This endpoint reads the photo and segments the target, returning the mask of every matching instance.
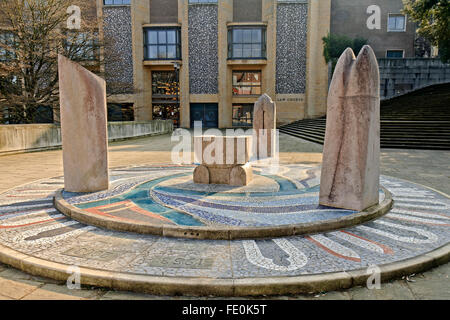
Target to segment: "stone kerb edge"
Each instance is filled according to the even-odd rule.
[[[80,267],[81,285],[102,287],[161,295],[188,295],[203,296],[207,295],[226,296],[251,296],[293,294],[325,292],[344,289],[359,285],[365,285],[369,275],[365,269],[321,274],[289,277],[248,278],[240,279],[217,279],[178,277],[166,277],[150,276],[108,271],[84,267]],[[68,271],[69,265],[48,261],[18,252],[0,244],[0,261],[11,266],[33,275],[46,277],[61,281],[67,281],[69,275]],[[380,266],[382,282],[414,273],[419,273],[448,262],[450,258],[450,243],[420,256]]]

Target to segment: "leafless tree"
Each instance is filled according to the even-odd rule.
[[[97,17],[95,1],[53,0],[0,0],[0,119],[6,115],[9,123],[35,123],[42,107],[52,108],[56,123],[59,118],[59,107],[57,58],[58,54],[62,54],[70,59],[77,61],[90,70],[100,75],[102,70],[102,50],[105,40],[99,38],[99,22]],[[76,19],[77,10],[72,5],[79,6],[81,14],[81,20]]]

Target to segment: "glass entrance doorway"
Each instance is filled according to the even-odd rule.
[[[178,75],[176,71],[152,71],[152,104],[153,120],[173,120],[175,128],[180,126],[180,106],[179,99],[180,93]]]
[[[154,102],[153,107],[153,119],[156,120],[173,120],[174,124],[175,127],[179,127],[179,121],[180,117],[179,106],[178,104],[155,104]]]
[[[218,104],[202,104],[194,103],[196,104],[191,104],[190,111],[191,124],[191,128],[194,128],[194,121],[201,121],[203,128],[218,128]]]

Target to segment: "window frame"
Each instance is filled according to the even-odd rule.
[[[190,5],[207,4],[218,4],[218,0],[189,0],[188,3]]]
[[[388,13],[387,26],[387,32],[406,32],[407,20],[407,15],[405,15],[401,13]],[[400,16],[404,17],[404,25],[402,30],[398,29],[391,30],[389,27],[390,23],[389,24],[391,16],[393,16],[400,17]]]
[[[131,0],[112,0],[113,2],[118,1],[122,2],[118,4],[115,3],[111,4],[107,4],[106,1],[107,0],[103,0],[103,6],[131,6]],[[129,3],[124,3],[125,1]]]
[[[170,99],[179,99],[180,95],[180,82],[177,75],[176,71],[166,70],[151,70],[152,93],[152,97],[153,99],[157,98],[161,100],[166,99],[170,100]],[[155,79],[158,79],[157,74],[161,74],[170,75],[173,77],[173,81],[169,82],[171,77],[169,76],[165,80],[164,77],[160,77],[159,80],[164,81],[170,86],[166,87],[170,90],[174,90],[173,94],[163,93],[157,93],[155,89],[159,88],[155,82]],[[175,102],[179,102],[178,100]]]
[[[233,26],[228,26],[228,60],[267,60],[267,26],[257,25],[237,25]],[[235,42],[233,38],[233,30],[252,30],[257,29],[261,31],[260,56],[256,57],[252,57],[240,56],[234,56],[234,45],[254,45],[259,43],[255,42]]]
[[[244,97],[248,96],[252,97],[255,96],[259,96],[263,93],[262,87],[263,83],[262,78],[262,70],[233,70],[232,73],[232,96],[235,97]],[[234,82],[234,74],[237,73],[259,73],[260,79],[259,78],[260,85],[252,85],[254,84],[248,85],[235,85]],[[260,93],[252,94],[236,94],[235,95],[234,90],[236,87],[241,88],[245,87],[254,88],[260,88]]]
[[[16,44],[16,36],[14,32],[7,30],[0,30],[0,41],[4,41],[6,42],[2,42],[5,46],[9,46],[13,50],[8,50],[7,48],[1,47],[0,48],[0,62],[9,62],[15,59],[16,59],[16,54],[15,50]],[[7,37],[8,35],[9,39]]]
[[[235,128],[252,128],[253,126],[253,118],[254,104],[248,103],[233,103],[232,106],[232,127]],[[235,115],[235,108],[240,107],[247,107],[245,106],[250,107],[251,112],[250,113],[251,117],[250,118],[246,117],[242,117],[236,118]],[[242,119],[246,119],[247,123],[249,125],[242,125],[243,121],[241,121]],[[250,122],[249,124],[248,122],[249,120]]]
[[[176,26],[170,27],[162,26],[160,27],[144,27],[144,61],[152,61],[165,60],[163,61],[172,60],[182,60],[182,55],[181,32],[181,28]],[[165,43],[159,42],[159,35],[156,44],[148,43],[148,32],[152,31],[166,31],[166,39]],[[167,38],[167,31],[175,31],[175,43],[168,43]],[[175,58],[167,58],[168,46],[175,46]],[[150,58],[149,53],[149,47],[157,47],[157,58]],[[163,46],[167,47],[166,48],[166,58],[159,58],[159,48]]]
[[[401,59],[405,57],[405,50],[403,49],[388,49],[387,48],[385,57],[388,59]],[[388,52],[393,52],[391,51],[402,52],[402,57],[388,57]]]
[[[108,122],[126,122],[135,121],[135,108],[134,103],[130,102],[126,102],[128,103],[107,103],[107,116]],[[116,120],[117,113],[113,112],[114,111],[118,111],[116,110],[120,109],[120,114],[123,118],[120,120]],[[126,118],[126,116],[129,116],[129,119]]]
[[[98,37],[98,32],[92,35],[87,32],[78,31],[76,32],[68,31],[64,40],[64,48],[68,53],[73,44],[72,40],[78,41],[80,36],[85,38],[80,40],[85,42],[85,46],[79,48],[78,52],[74,52],[74,56],[72,58],[76,61],[84,61],[89,62],[96,61],[100,59],[100,49]],[[85,53],[88,52],[88,54]]]

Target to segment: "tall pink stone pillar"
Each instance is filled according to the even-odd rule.
[[[273,156],[274,154],[276,139],[275,140],[276,120],[276,104],[272,100],[270,96],[266,94],[263,94],[254,105],[253,120],[253,126],[255,138],[254,141],[255,145],[254,148],[257,159],[260,159]]]
[[[106,82],[102,79],[79,65],[64,57],[59,54],[58,61],[61,119],[65,190],[69,192],[94,192],[109,189],[108,164],[107,113],[106,94]]]
[[[320,193],[320,205],[361,211],[379,203],[380,149],[380,80],[378,63],[375,54],[370,46],[364,46],[356,59],[350,47],[343,53],[337,64],[329,91],[326,133],[323,158]]]

